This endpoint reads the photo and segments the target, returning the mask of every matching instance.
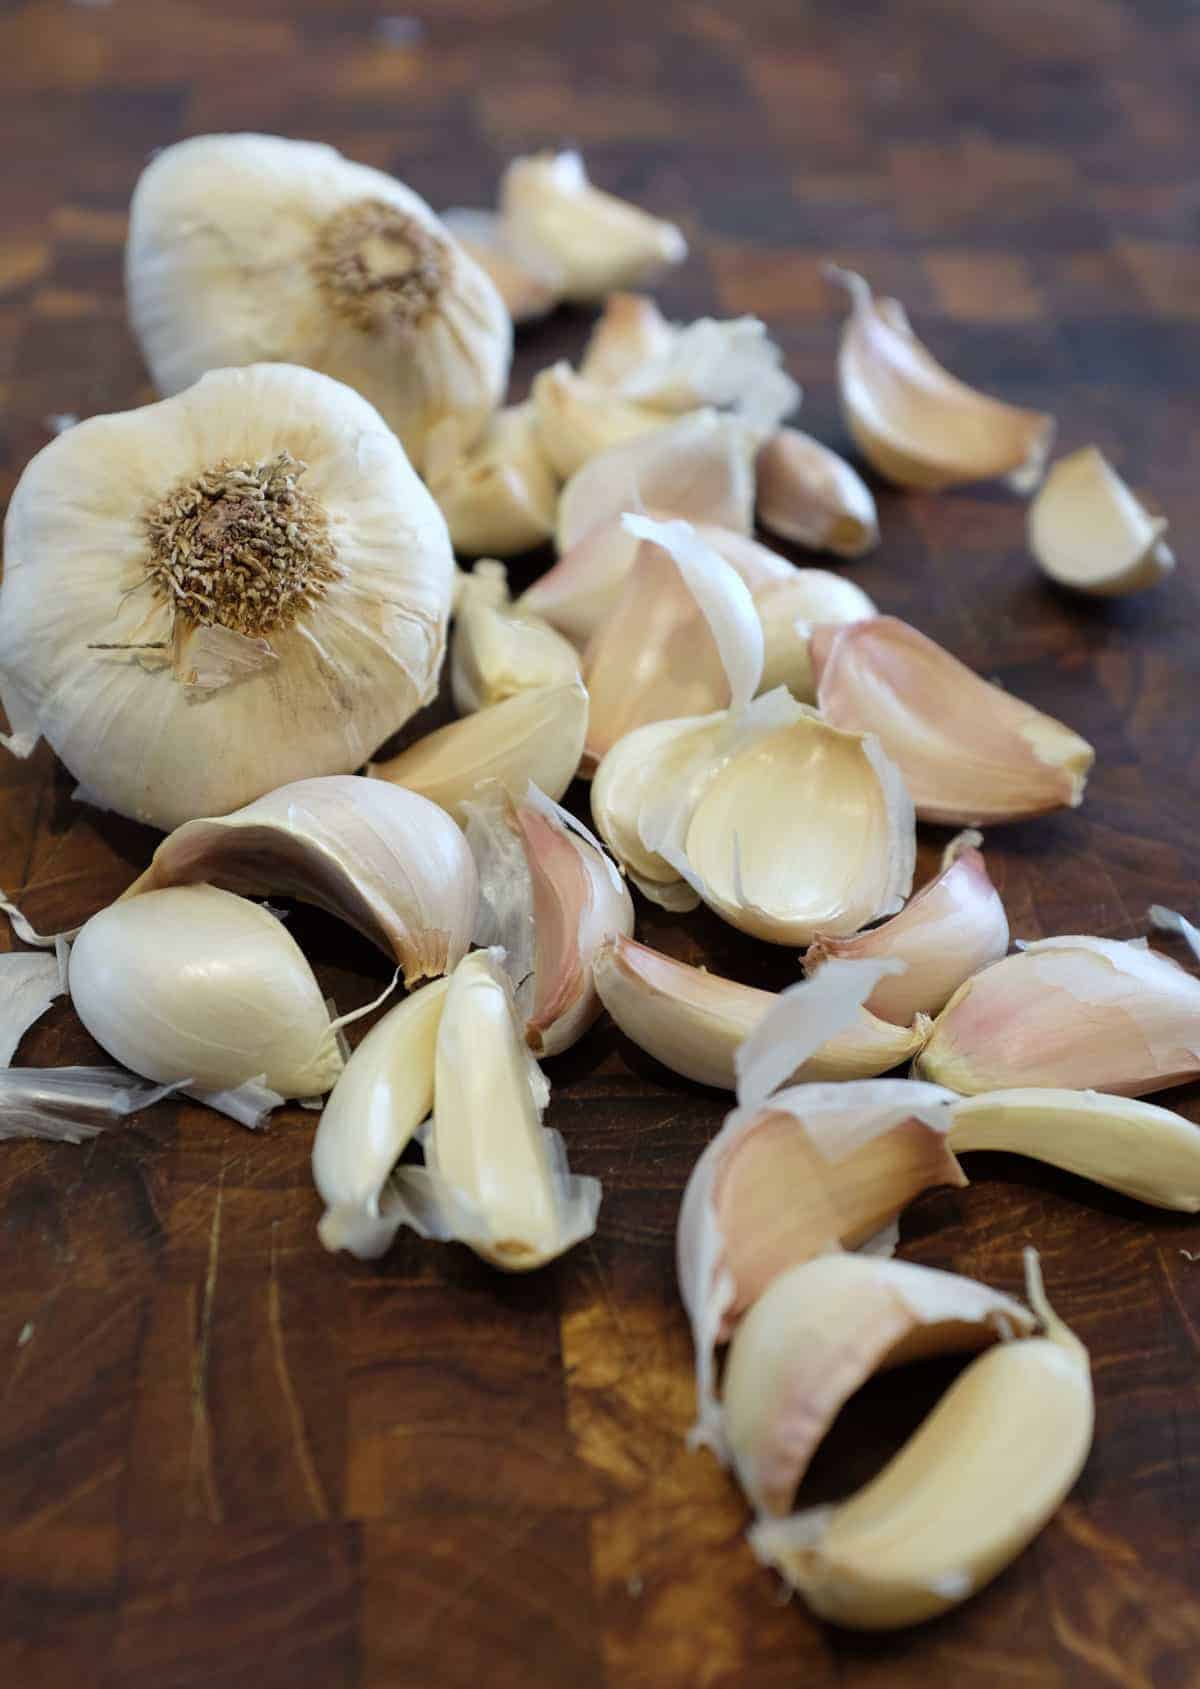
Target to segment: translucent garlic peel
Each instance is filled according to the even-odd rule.
[[[878,613],[872,600],[852,581],[821,569],[796,569],[789,579],[774,582],[754,595],[763,633],[764,659],[760,690],[766,693],[783,684],[801,702],[814,703],[817,696],[810,651],[811,635],[814,626],[836,627],[873,617]]]
[[[768,336],[764,322],[750,316],[724,320],[702,318],[686,325],[672,325],[668,339],[619,380],[617,390],[627,398],[666,412],[682,413],[707,405],[730,410],[761,436],[769,435],[800,402],[801,390],[782,367],[782,352]]]
[[[588,462],[613,447],[663,428],[670,420],[669,414],[624,398],[605,388],[596,386],[574,371],[569,363],[561,361],[543,370],[534,379],[531,390],[531,403],[541,449],[562,482],[568,480]]]
[[[1064,586],[1100,596],[1122,596],[1156,584],[1174,569],[1175,558],[1163,539],[1169,523],[1163,518],[1150,515],[1096,447],[1088,446],[1053,463],[1028,511],[1028,539],[1031,552],[1045,573]]]
[[[47,1010],[54,999],[65,990],[58,957],[40,951],[0,954],[0,1070],[9,1066],[24,1034]]]
[[[497,212],[457,207],[442,212],[442,221],[456,241],[490,278],[514,322],[518,324],[543,316],[557,304],[562,296],[563,274],[561,267],[544,252],[523,251]]]
[[[464,576],[456,603],[455,622],[450,651],[450,681],[455,707],[464,715],[527,691],[578,681],[580,674],[579,656],[568,640],[537,615],[513,608],[503,587],[498,600],[479,564],[473,574]]]
[[[532,406],[528,403],[496,411],[480,440],[468,445],[458,417],[446,417],[430,431],[424,461],[425,480],[445,519],[455,552],[468,557],[510,557],[544,543],[554,532],[559,480],[541,445]]]
[[[759,452],[756,465],[757,516],[764,527],[810,549],[827,550],[840,557],[857,558],[874,549],[880,537],[873,494],[848,462],[807,434],[792,428],[783,428],[774,433]]]
[[[0,1140],[23,1138],[78,1143],[94,1137],[106,1124],[151,1106],[179,1088],[173,1084],[154,1086],[138,1084],[133,1076],[120,1068],[75,1066],[65,1068],[0,1068]]]
[[[902,970],[903,965],[892,960],[843,961],[820,981],[801,980],[778,995],[735,1054],[738,1102],[744,1107],[759,1105],[840,1036],[847,1039],[862,1027],[862,1006],[882,978]]]

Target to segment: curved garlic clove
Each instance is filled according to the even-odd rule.
[[[764,637],[764,663],[760,690],[766,692],[784,684],[800,702],[815,703],[816,689],[810,649],[813,626],[838,627],[878,615],[872,600],[854,582],[828,571],[817,569],[795,569],[790,580],[774,582],[754,596]]]
[[[358,776],[328,776],[289,784],[229,815],[184,823],[159,846],[148,868],[123,896],[134,897],[171,886],[206,882],[243,895],[292,897],[313,904],[348,923],[401,964],[407,985],[452,970],[470,945],[479,895],[472,859],[460,829],[438,807],[416,793]]]
[[[1200,981],[1172,961],[1136,943],[1070,934],[1033,943],[964,981],[935,1020],[930,1038],[914,1066],[920,1076],[966,1094],[1032,1086],[1100,1091],[1135,1097],[1178,1084],[1200,1074]]]
[[[1050,416],[1019,408],[977,392],[948,373],[916,338],[898,301],[875,298],[862,276],[830,266],[826,274],[846,288],[852,307],[842,333],[837,363],[843,417],[857,445],[874,470],[899,486],[934,490],[1002,477],[1018,493],[1030,493],[1040,480],[1054,435],[1054,421]]]
[[[588,702],[586,690],[578,680],[521,692],[434,731],[386,762],[369,765],[368,774],[418,792],[449,812],[461,824],[465,816],[464,805],[482,782],[494,778],[509,792],[523,793],[530,781],[556,800],[561,797],[578,770],[587,728]]]
[[[983,825],[1031,817],[1080,804],[1095,754],[1091,745],[1064,725],[986,681],[916,629],[895,618],[885,616],[813,633],[810,649],[818,684],[817,701],[822,714],[836,726],[875,733],[902,773],[920,819],[944,824]]]
[[[558,266],[562,274],[562,298],[581,303],[597,302],[615,290],[643,285],[687,256],[687,244],[679,228],[590,185],[580,153],[565,151],[517,158],[507,167],[501,182],[499,201],[503,227],[520,252],[534,254]]]
[[[453,702],[462,716],[527,691],[579,680],[579,658],[572,644],[539,616],[516,610],[508,601],[502,566],[485,559],[472,573],[461,578],[450,650],[450,677]]]
[[[564,276],[561,267],[544,252],[523,251],[498,213],[481,209],[455,207],[443,212],[440,219],[470,258],[488,275],[514,322],[520,324],[546,315],[561,300]]]
[[[799,1264],[779,1275],[746,1314],[733,1334],[722,1383],[723,1439],[746,1497],[760,1516],[785,1516],[817,1447],[847,1400],[876,1372],[932,1355],[982,1349],[1002,1338],[1030,1335],[1036,1321],[1020,1303],[971,1279],[908,1262],[837,1253]]]
[[[309,1097],[328,1092],[344,1066],[324,996],[303,954],[282,923],[261,906],[206,884],[156,890],[102,909],[82,927],[70,953],[69,978],[71,999],[87,1031],[112,1057],[136,1073],[161,1082],[188,1081],[199,1090],[228,1091],[256,1078],[282,1097]]]
[[[579,368],[581,376],[601,386],[620,387],[623,381],[666,350],[673,342],[674,328],[662,315],[653,299],[646,295],[616,291],[609,295],[588,340]]]
[[[561,480],[567,480],[594,458],[616,446],[663,428],[670,419],[663,412],[624,398],[579,376],[565,360],[542,370],[532,381],[531,402],[541,448]]]
[[[875,502],[869,489],[849,463],[809,435],[793,428],[780,428],[762,447],[756,461],[758,518],[764,527],[810,549],[825,550],[845,558],[858,558],[878,545],[879,533]]]
[[[497,411],[480,442],[466,450],[457,418],[447,418],[430,431],[424,466],[425,479],[446,520],[454,550],[465,556],[512,556],[544,543],[554,533],[559,481],[541,446],[532,408],[528,403]]]
[[[782,368],[782,350],[768,337],[764,322],[748,316],[723,321],[705,317],[686,325],[672,327],[669,341],[637,368],[626,373],[618,387],[624,396],[663,411],[681,413],[707,405],[730,410],[761,436],[769,435],[800,402],[802,390]]]
[[[1003,904],[990,879],[981,850],[982,836],[968,831],[947,846],[940,873],[884,924],[846,939],[817,935],[804,956],[805,973],[814,973],[827,958],[896,958],[907,964],[902,974],[882,978],[866,1005],[876,1015],[904,1027],[918,1014],[936,1015],[963,981],[1004,956],[1009,945],[1009,926]]]
[[[1175,568],[1175,558],[1163,539],[1169,523],[1163,518],[1150,515],[1096,447],[1088,446],[1054,463],[1031,503],[1027,519],[1029,547],[1043,571],[1061,585],[1100,596],[1123,596],[1156,584]]]

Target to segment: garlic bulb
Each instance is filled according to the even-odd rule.
[[[668,413],[627,399],[595,385],[578,375],[565,360],[539,372],[532,383],[531,400],[540,446],[559,477],[565,482],[595,456],[617,445],[665,427],[671,419]]]
[[[879,533],[875,502],[868,488],[850,464],[810,436],[792,428],[782,428],[768,440],[757,457],[757,514],[764,527],[808,548],[828,551],[845,558],[860,557],[878,545]]]
[[[535,614],[515,608],[509,601],[504,567],[489,560],[482,560],[471,573],[460,576],[450,654],[451,691],[455,706],[463,716],[524,692],[579,680],[579,657],[567,639]]]
[[[210,369],[272,361],[305,365],[345,382],[374,404],[420,468],[429,430],[447,414],[460,419],[466,445],[479,435],[505,392],[511,349],[511,322],[496,289],[417,194],[384,172],[347,160],[329,146],[268,135],[233,134],[196,137],[163,149],[143,171],[132,200],[125,270],[131,322],[158,388],[175,394]]]
[[[145,408],[82,422],[47,445],[24,470],[8,510],[0,607],[0,693],[25,755],[40,731],[83,786],[110,808],[166,829],[195,817],[224,813],[299,777],[351,771],[433,694],[444,643],[454,565],[444,523],[390,430],[365,399],[324,375],[280,364],[213,372],[182,395]]]
[[[1175,559],[1163,538],[1168,526],[1165,518],[1153,516],[1145,509],[1095,446],[1086,448],[1054,462],[1027,513],[1030,551],[1048,576],[1062,585],[1100,596],[1122,596],[1155,584],[1174,569]]]
[[[464,444],[462,427],[457,417],[445,418],[431,429],[426,448],[424,470],[426,482],[445,518],[455,551],[464,556],[509,557],[541,544],[553,535],[559,482],[540,444],[532,406],[525,404],[496,411],[481,440],[468,450]]]
[[[490,278],[515,323],[521,323],[543,316],[560,301],[564,284],[563,268],[546,253],[521,249],[512,232],[497,213],[479,209],[453,208],[442,212],[442,221],[459,244]]]

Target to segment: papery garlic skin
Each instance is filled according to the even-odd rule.
[[[159,390],[176,394],[210,369],[272,361],[308,366],[347,383],[375,405],[420,468],[429,430],[446,415],[458,416],[468,443],[480,434],[504,395],[511,352],[511,321],[496,289],[420,197],[387,173],[347,160],[329,146],[268,135],[234,134],[193,137],[159,151],[143,172],[133,195],[125,274],[132,326]]]
[[[816,683],[811,660],[811,637],[814,626],[837,627],[874,617],[878,613],[872,600],[853,581],[821,569],[795,569],[789,579],[773,583],[755,593],[755,602],[763,632],[764,660],[760,689],[763,693],[783,685],[802,703],[816,702]]]
[[[1175,568],[1175,558],[1163,538],[1169,526],[1165,518],[1150,515],[1095,446],[1088,446],[1055,462],[1030,505],[1027,519],[1029,549],[1045,573],[1061,585],[1098,596],[1123,596],[1156,584]]]
[[[303,954],[282,923],[262,907],[211,885],[171,887],[108,906],[85,923],[70,951],[69,980],[72,1003],[89,1034],[115,1059],[134,1072],[161,1082],[189,1081],[198,1090],[227,1091],[256,1078],[282,1097],[312,1097],[330,1090],[344,1066],[324,997]]]
[[[0,954],[0,1069],[8,1067],[25,1033],[47,1010],[55,998],[67,989],[59,958],[39,951],[27,952],[16,951]]]
[[[645,404],[633,402],[591,383],[577,374],[565,360],[539,372],[532,384],[531,401],[540,447],[561,480],[566,481],[589,461],[613,447],[660,429],[668,424],[670,416]]]
[[[561,300],[564,279],[562,268],[544,252],[522,251],[499,215],[482,209],[452,208],[441,213],[443,223],[460,245],[490,278],[514,322],[519,324],[544,316]]]
[[[450,689],[458,713],[465,715],[530,690],[578,682],[580,672],[579,657],[571,643],[537,615],[517,609],[509,602],[503,567],[484,559],[471,574],[461,577],[450,649]]]
[[[28,464],[11,499],[5,530],[5,570],[0,595],[0,691],[11,721],[33,722],[81,784],[109,808],[168,830],[191,818],[225,813],[299,777],[350,772],[434,693],[444,646],[454,565],[444,522],[379,413],[349,388],[313,371],[276,365],[212,372],[185,393],[143,409],[87,420],[52,441]],[[253,580],[226,555],[231,531],[261,565]],[[26,755],[32,738],[10,747]]]
[[[455,551],[464,556],[510,557],[544,543],[554,532],[559,480],[541,447],[532,407],[528,403],[496,411],[481,439],[468,449],[458,417],[445,418],[431,429],[425,450],[424,477],[445,519]]]
[[[179,1089],[175,1083],[156,1087],[132,1083],[132,1075],[116,1067],[71,1066],[48,1068],[0,1068],[0,1141],[29,1138],[78,1144],[96,1137],[109,1123],[149,1107]]]
[[[872,493],[852,466],[814,438],[794,428],[780,428],[759,451],[756,465],[757,513],[763,527],[807,548],[830,551],[839,557],[855,559],[874,549],[879,539],[878,517]]]

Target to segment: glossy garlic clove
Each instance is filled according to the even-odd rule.
[[[1032,502],[1027,517],[1029,549],[1044,572],[1061,585],[1098,596],[1123,596],[1156,584],[1175,568],[1175,558],[1163,539],[1168,527],[1167,519],[1150,515],[1096,447],[1088,446],[1054,463]]]
[[[879,538],[877,512],[872,494],[856,471],[845,460],[807,434],[792,428],[780,428],[766,443],[757,455],[757,516],[765,528],[807,548],[828,551],[845,558],[858,558],[875,548]]]

